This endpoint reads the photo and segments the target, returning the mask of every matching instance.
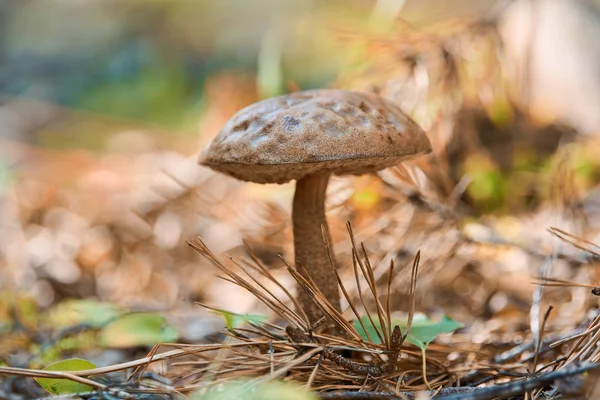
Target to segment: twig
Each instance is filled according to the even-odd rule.
[[[247,241],[243,240],[244,245],[246,248],[247,253],[255,263],[253,267],[257,269],[272,282],[280,288],[293,303],[296,310],[302,314],[304,321],[308,321],[308,317],[302,307],[300,307],[299,303],[296,298],[296,296],[293,296],[285,286],[281,284],[281,282],[272,275],[267,268],[264,267],[254,251],[251,247]]]
[[[592,249],[591,247],[598,249],[600,249],[600,246],[592,242],[582,238],[576,236],[565,231],[555,227],[551,227],[549,230],[550,233],[554,235],[560,239],[569,243],[575,247],[579,249],[592,255],[597,258],[600,258],[600,253],[597,251]]]
[[[427,389],[431,390],[432,388],[427,378],[426,358],[426,352],[425,348],[421,347],[422,361],[422,366],[423,382],[424,382]]]
[[[385,337],[385,333],[381,333],[377,325],[374,321],[363,298],[357,265],[358,265],[371,291],[372,291],[372,285],[370,281],[370,275],[366,272],[366,268],[359,255],[352,227],[348,221],[347,228],[350,238],[352,246],[353,265],[355,278],[356,280],[358,294],[367,316],[371,324],[381,343],[387,343]],[[369,335],[367,334],[369,341],[373,342]],[[383,324],[383,320],[379,322]]]
[[[386,317],[389,324],[390,329],[396,329],[392,328],[391,311],[391,287],[392,285],[394,268],[395,264],[393,259],[390,260],[390,265],[387,285],[386,308]],[[391,348],[394,344],[392,338],[391,337],[390,343]],[[394,332],[392,332],[390,336],[393,336]]]
[[[600,364],[593,364],[587,363],[580,366],[571,368],[564,368],[558,371],[542,374],[537,376],[533,376],[524,380],[498,385],[491,387],[475,388],[469,393],[454,394],[446,396],[437,397],[436,400],[489,400],[500,397],[505,398],[522,394],[563,379],[586,373],[587,372],[599,368]]]
[[[539,333],[539,337],[537,339],[537,343],[535,352],[535,356],[534,358],[532,371],[535,373],[537,366],[539,358],[540,352],[540,348],[542,343],[545,327],[546,324],[550,314],[553,310],[553,306],[551,304],[544,315],[544,316],[540,329]]]
[[[88,385],[96,389],[106,389],[107,386],[96,381],[79,376],[73,372],[53,371],[47,371],[26,369],[11,367],[0,367],[0,375],[19,376],[37,378],[45,378],[66,379]]]
[[[415,399],[411,392],[409,396],[401,397],[392,392],[368,392],[346,391],[339,391],[337,392],[330,392],[320,393],[319,397],[324,400],[396,400]]]
[[[384,373],[383,369],[377,365],[356,362],[348,359],[336,353],[330,348],[325,348],[324,353],[325,357],[336,363],[338,365],[344,368],[348,371],[358,375],[363,375],[369,377],[378,377],[383,375]]]
[[[530,327],[532,335],[534,339],[536,349],[539,349],[541,345],[542,335],[540,329],[541,322],[540,319],[540,307],[544,292],[543,290],[544,286],[537,285],[534,291],[530,311]],[[544,277],[548,276],[554,264],[556,251],[556,246],[555,244],[553,254],[547,257],[546,258],[539,268],[539,276]]]
[[[420,259],[420,249],[415,256],[411,272],[411,280],[409,290],[409,313],[407,321],[406,330],[403,337],[403,342],[406,338],[410,330],[414,316],[415,310],[415,295],[418,270]]]
[[[155,362],[206,351],[217,350],[226,347],[246,347],[244,346],[263,344],[268,345],[269,341],[254,341],[250,343],[211,344],[203,345],[204,344],[194,345],[176,345],[182,348],[158,354],[152,357],[148,357],[128,362],[93,369],[77,371],[69,371],[68,374],[79,377],[84,377],[104,374],[114,372],[145,365],[149,362]],[[0,367],[0,375],[14,376],[17,375],[21,376],[61,378],[70,379],[59,375],[66,373],[58,371],[45,371],[12,367]],[[274,343],[287,343],[287,341],[273,342]]]
[[[553,348],[562,345],[567,342],[575,339],[589,333],[589,330],[580,328],[567,335],[556,335],[558,334],[549,335],[543,340],[540,352],[543,352],[545,348]],[[494,356],[493,362],[497,364],[504,364],[522,354],[535,348],[535,341],[531,340],[515,346],[501,353]],[[596,318],[600,319],[600,316]]]
[[[382,332],[384,336],[384,343],[388,349],[390,348],[391,322],[388,320],[386,320],[386,313],[382,305],[378,295],[376,281],[374,276],[373,269],[368,256],[364,243],[361,242],[361,247],[363,255],[365,262],[368,278],[366,274],[365,276],[368,280],[373,297],[375,302],[377,314],[380,321]]]
[[[287,364],[286,366],[275,371],[271,375],[264,377],[258,378],[250,382],[253,383],[262,383],[267,382],[285,375],[288,371],[297,366],[303,363],[311,358],[315,355],[323,351],[323,347],[317,347],[298,358]]]
[[[338,285],[341,289],[343,294],[346,299],[356,318],[362,326],[364,331],[367,332],[361,320],[360,316],[351,299],[343,283],[336,267],[333,252],[331,246],[329,242],[329,236],[325,226],[321,225],[323,240],[326,246],[327,251],[330,263],[337,280]]]
[[[352,252],[352,257],[354,273],[355,278],[357,287],[357,292],[360,300],[365,310],[365,313],[371,324],[381,343],[383,343],[383,340],[375,323],[365,303],[362,293],[358,271],[358,266],[359,262],[355,247],[353,247]],[[374,343],[374,341],[369,332],[362,321],[363,318],[359,318],[358,320],[366,335],[369,342]]]
[[[323,357],[323,352],[319,357],[315,366],[310,375],[308,380],[306,384],[306,389],[309,390],[316,376],[318,370],[321,365]]]
[[[387,371],[391,373],[395,372],[396,366],[401,349],[402,344],[404,339],[400,327],[397,325],[395,325],[391,336],[391,343],[390,352],[387,364],[388,366]]]
[[[141,371],[138,375],[138,381],[144,373],[150,364],[152,362],[153,358],[160,347],[161,345],[159,342],[158,344],[154,345],[148,354],[146,358],[148,358],[148,362],[135,368],[132,372],[127,378],[126,381],[128,381],[139,372],[141,367]]]
[[[406,391],[397,393],[391,392],[369,392],[347,391],[338,391],[336,392],[323,392],[319,393],[319,397],[324,400],[411,400],[415,399],[415,394],[420,392],[410,392]],[[469,393],[477,390],[480,388],[462,387],[449,387],[447,388],[443,388],[438,391],[424,391],[421,392],[429,396],[436,394],[439,396],[454,394]],[[435,397],[436,400],[441,397]]]

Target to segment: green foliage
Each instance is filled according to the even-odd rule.
[[[192,400],[275,400],[283,399],[290,400],[315,400],[319,398],[312,392],[304,389],[297,384],[289,382],[275,381],[264,383],[258,383],[248,380],[235,380],[214,387],[210,389],[205,393],[197,393],[191,396]]]
[[[574,184],[576,188],[582,191],[587,191],[592,190],[600,181],[600,160],[597,154],[597,148],[593,146],[580,146],[582,147],[571,146],[570,151],[569,166],[572,171],[573,175]]]
[[[0,360],[17,351],[26,351],[33,356],[30,362],[30,368],[40,368],[64,358],[64,354],[80,354],[99,346],[119,348],[141,346],[152,346],[158,343],[175,341],[179,337],[176,329],[168,324],[162,316],[150,313],[127,313],[126,309],[117,305],[92,299],[71,299],[62,301],[46,311],[39,310],[35,300],[6,292],[0,295]],[[43,332],[44,341],[33,341],[31,336],[24,334],[19,326],[23,326],[32,332]],[[15,324],[15,316],[19,322]]]
[[[39,310],[37,302],[33,298],[27,297],[25,297],[14,303],[14,309],[18,316],[20,324],[21,324],[31,329],[35,329],[39,323]]]
[[[13,319],[16,317],[20,325],[32,330],[37,328],[39,321],[39,311],[36,301],[32,298],[24,296],[19,296],[11,291],[6,291],[0,294],[0,333],[6,330],[7,331],[13,327],[14,323]]]
[[[121,315],[126,312],[123,308],[111,303],[102,302],[92,299],[71,299],[63,301],[52,308],[48,314],[50,323],[55,327],[63,327],[72,326],[80,324],[85,324],[95,328],[100,328]]]
[[[96,331],[84,330],[71,335],[66,335],[55,342],[51,340],[46,344],[39,345],[35,344],[31,344],[30,351],[34,354],[36,354],[38,359],[32,362],[32,367],[37,367],[54,362],[63,358],[63,354],[83,353],[90,349],[96,348]]]
[[[411,326],[410,332],[408,333],[407,340],[411,343],[422,349],[424,349],[439,335],[452,332],[457,329],[463,326],[462,324],[446,316],[445,316],[438,322],[433,321],[424,316],[419,317],[415,317]]]
[[[267,317],[262,315],[248,314],[240,314],[218,309],[212,309],[215,314],[219,315],[224,318],[226,325],[227,329],[233,329],[238,327],[245,323],[251,322],[259,324],[265,322],[267,319]]]
[[[283,94],[283,75],[281,63],[283,44],[280,31],[272,26],[264,35],[261,48],[258,59],[257,84],[260,96],[266,98]]]
[[[82,99],[79,106],[84,109],[130,119],[134,119],[167,126],[175,126],[179,124],[183,110],[187,110],[191,107],[195,107],[197,98],[190,97],[188,93],[190,82],[188,82],[180,65],[164,63],[147,68],[140,73],[130,78],[113,82],[103,82]]]
[[[162,316],[151,313],[142,312],[127,314],[112,322],[102,329],[98,337],[98,342],[101,346],[108,347],[123,348],[137,346],[152,346],[158,343],[165,342],[172,342],[178,339],[178,334],[175,328],[167,324],[166,320]]]
[[[467,191],[471,198],[486,211],[489,212],[502,206],[506,197],[507,190],[506,183],[506,179],[499,170],[492,160],[482,154],[476,154],[469,157],[465,163],[466,172],[471,177],[472,181],[468,187]]]
[[[74,394],[82,392],[87,392],[93,390],[91,386],[65,379],[49,378],[35,378],[39,385],[49,392],[55,395],[61,395]],[[45,371],[79,371],[97,368],[94,364],[86,360],[77,358],[60,361],[50,365],[43,369]]]
[[[597,147],[578,144],[563,145],[555,154],[542,154],[534,148],[516,146],[512,153],[512,161],[509,166],[500,167],[498,158],[484,152],[476,152],[469,155],[460,167],[459,173],[468,175],[472,180],[466,190],[471,205],[479,212],[512,214],[534,209],[542,201],[555,198],[558,190],[565,199],[577,194],[586,193],[600,183],[600,164],[597,154]]]
[[[500,95],[495,97],[493,101],[485,108],[491,121],[496,127],[504,127],[508,126],[514,122],[514,109],[511,104],[506,97]]]
[[[431,320],[424,316],[418,315],[414,317],[409,331],[406,340],[423,350],[439,335],[452,332],[457,329],[463,326],[462,324],[446,316],[445,316],[438,322]],[[376,317],[373,318],[373,325],[367,316],[362,316],[361,320],[366,329],[366,333],[358,320],[354,321],[354,327],[364,340],[368,340],[369,335],[374,344],[381,344],[375,329],[382,333],[382,328],[379,319]],[[408,321],[405,317],[401,319],[392,319],[392,326],[398,325],[403,333],[405,333]]]

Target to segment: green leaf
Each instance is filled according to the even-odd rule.
[[[462,324],[446,316],[445,316],[438,322],[433,321],[424,316],[422,316],[413,318],[413,322],[412,324],[406,340],[418,347],[424,349],[439,335],[452,332],[457,329],[463,326]]]
[[[431,320],[426,317],[421,315],[416,315],[413,319],[410,330],[408,333],[406,340],[419,348],[424,349],[438,336],[445,333],[449,333],[463,326],[462,324],[446,316],[445,316],[438,322]],[[373,325],[367,316],[362,316],[361,320],[366,329],[365,331],[358,320],[354,321],[353,325],[362,338],[366,340],[370,338],[374,344],[382,344],[378,336],[377,337],[376,328],[381,334],[382,328],[379,319],[376,317],[373,318]],[[399,325],[401,330],[405,334],[407,323],[406,317],[400,319],[392,319],[392,326]]]
[[[124,348],[136,346],[152,346],[161,342],[171,342],[178,339],[178,334],[175,328],[167,324],[166,320],[162,316],[151,313],[142,312],[126,314],[103,328],[99,334],[98,341],[101,346],[107,347]]]
[[[210,388],[206,393],[196,393],[191,396],[191,400],[219,400],[223,399],[266,400],[277,400],[281,399],[292,400],[317,400],[318,398],[314,392],[306,390],[296,383],[290,382],[275,381],[264,383],[258,383],[248,380],[234,380],[221,385]]]
[[[354,327],[359,334],[364,340],[369,341],[375,344],[381,344],[381,340],[377,334],[376,329],[381,333],[381,325],[378,318],[374,316],[373,320],[374,324],[373,324],[366,315],[360,318],[363,324],[361,326],[359,320],[354,320],[353,323]],[[405,325],[399,324],[402,329]],[[367,330],[363,329],[363,325]]]
[[[16,313],[17,313],[20,323],[29,329],[36,329],[38,325],[39,319],[39,311],[37,303],[33,298],[26,297],[22,297],[17,300],[14,304]]]
[[[260,96],[266,98],[281,95],[283,86],[283,74],[281,62],[283,47],[282,34],[281,30],[276,27],[270,27],[266,32],[263,38],[258,58],[257,84]]]
[[[71,326],[81,324],[86,324],[92,327],[97,328],[101,327],[123,314],[126,310],[114,304],[90,299],[86,299],[78,300],[74,299],[72,300],[66,300],[53,307],[49,314],[50,322],[55,327]]]
[[[219,309],[212,308],[211,310],[216,314],[224,318],[226,325],[227,329],[234,329],[240,326],[244,323],[252,322],[258,324],[262,323],[267,321],[267,317],[262,315],[250,314],[240,314],[227,311]]]
[[[50,393],[56,395],[74,394],[84,392],[88,392],[94,390],[91,386],[65,379],[49,378],[36,378],[37,383]],[[79,371],[97,368],[94,364],[84,359],[74,358],[72,359],[63,360],[50,365],[43,369],[45,371]]]

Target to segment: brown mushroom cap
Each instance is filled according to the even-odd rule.
[[[216,170],[241,180],[262,183],[283,183],[321,171],[339,175],[352,174],[356,175],[380,170],[395,165],[409,157],[431,152],[431,145],[424,131],[392,102],[374,94],[325,89],[299,92],[260,101],[241,110],[230,120],[204,151],[199,162]]]

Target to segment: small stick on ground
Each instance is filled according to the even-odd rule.
[[[534,358],[532,372],[534,373],[536,372],[539,358],[542,341],[546,324],[549,317],[553,309],[553,305],[550,305],[547,310],[544,316],[540,329],[539,336],[537,340],[537,344],[535,352],[535,356]]]
[[[330,348],[325,348],[324,353],[326,358],[327,358],[334,362],[348,371],[361,376],[374,377],[378,377],[383,375],[384,373],[383,369],[380,366],[352,361],[336,353]]]

